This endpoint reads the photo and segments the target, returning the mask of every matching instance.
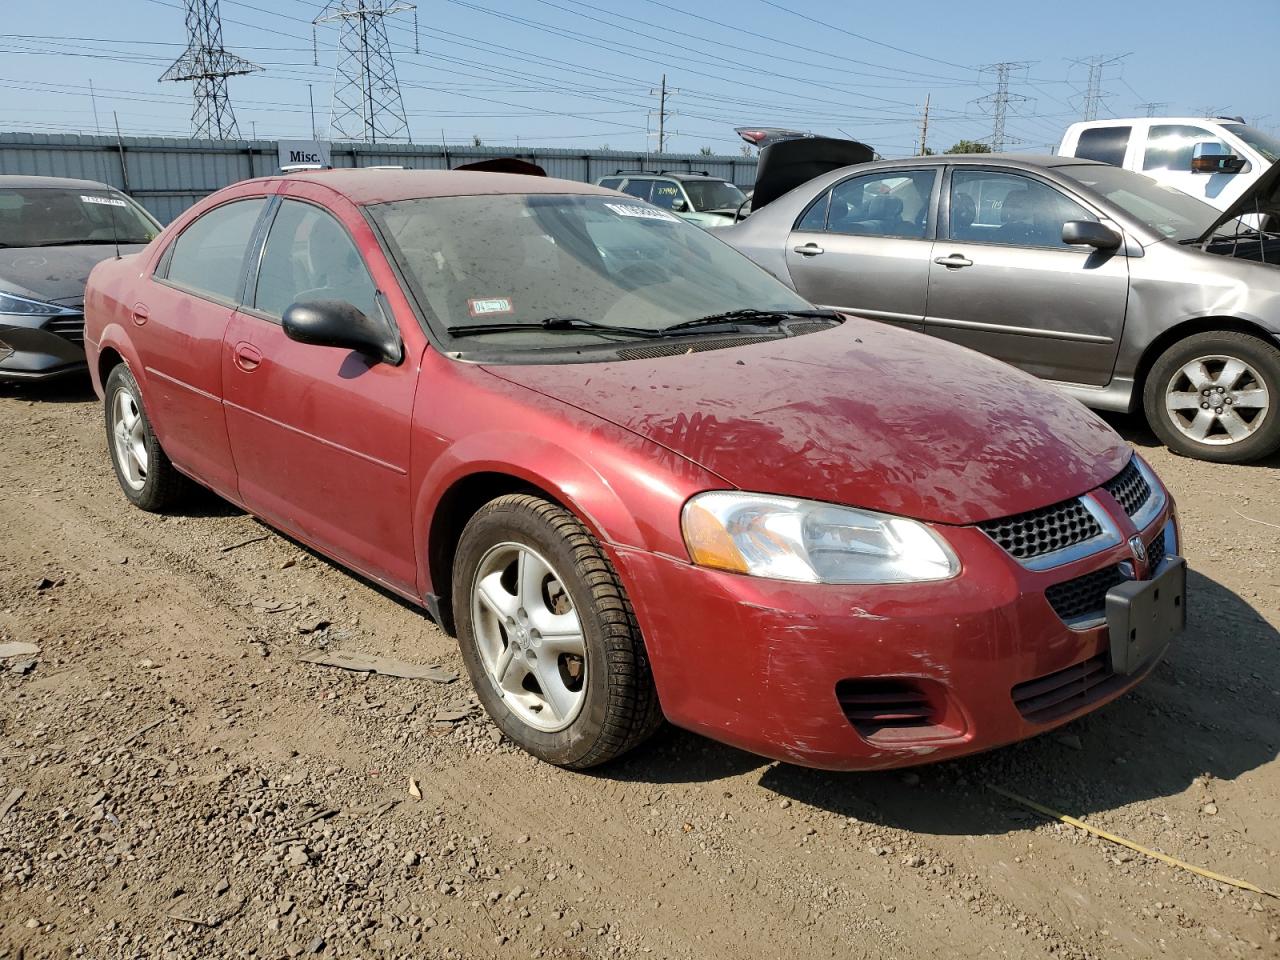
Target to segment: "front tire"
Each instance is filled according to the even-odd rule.
[[[129,368],[121,362],[111,370],[104,387],[104,409],[108,446],[117,478],[125,495],[136,507],[151,512],[161,512],[179,504],[190,491],[189,482],[174,468],[160,445],[144,408],[140,389]]]
[[[453,609],[464,662],[482,704],[504,735],[535,757],[559,766],[581,769],[604,763],[637,746],[657,729],[662,718],[644,645],[629,601],[613,567],[587,529],[568,510],[537,496],[518,494],[501,497],[482,507],[468,522],[459,541],[453,572]]]
[[[1143,397],[1145,414],[1153,430],[1171,450],[1186,456],[1219,463],[1244,463],[1258,460],[1280,449],[1280,348],[1256,336],[1236,331],[1213,331],[1196,334],[1172,345],[1156,360],[1147,377]]]

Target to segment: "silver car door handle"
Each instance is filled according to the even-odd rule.
[[[802,244],[793,248],[795,252],[804,256],[815,256],[824,253],[824,248],[812,242]]]
[[[960,254],[953,254],[946,257],[939,257],[934,259],[934,263],[945,267],[956,268],[971,266],[974,262]]]

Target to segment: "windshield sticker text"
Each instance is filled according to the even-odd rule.
[[[127,203],[123,200],[114,198],[80,195],[82,202],[95,204],[108,205],[122,207],[127,207]]]
[[[635,204],[611,203],[605,203],[604,206],[621,216],[627,217],[675,222],[679,222],[677,217],[662,210]]]
[[[510,298],[480,298],[467,300],[470,316],[475,317],[510,314],[514,311]]]

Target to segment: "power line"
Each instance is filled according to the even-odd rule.
[[[160,77],[160,81],[194,81],[193,93],[192,136],[199,138],[238,138],[239,134],[227,87],[227,78],[263,70],[259,66],[226,51],[223,46],[221,22],[217,0],[186,0],[186,25],[188,45],[185,51]]]

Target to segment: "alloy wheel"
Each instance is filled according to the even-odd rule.
[[[1182,434],[1198,443],[1214,445],[1229,445],[1249,438],[1262,426],[1270,413],[1270,396],[1265,382],[1251,366],[1238,358],[1222,355],[1208,355],[1191,360],[1176,371],[1166,386],[1165,405],[1170,421]]]
[[[561,578],[546,559],[526,545],[504,541],[487,551],[477,568],[472,587],[472,617],[477,648],[487,674],[505,703],[522,721],[541,732],[555,732],[565,729],[576,719],[585,701],[587,657],[582,623]]]
[[[146,427],[137,399],[129,390],[121,389],[116,392],[111,407],[111,434],[113,441],[113,452],[123,478],[132,491],[141,491],[146,483],[149,463]]]

